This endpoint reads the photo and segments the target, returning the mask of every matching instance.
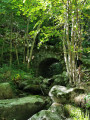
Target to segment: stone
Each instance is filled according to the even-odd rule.
[[[0,83],[0,99],[9,99],[14,97],[14,93],[12,88],[10,84],[6,82],[7,83]]]
[[[85,96],[85,100],[86,104],[85,104],[88,109],[90,110],[90,94]]]
[[[26,120],[32,116],[34,114],[38,112],[44,108],[46,104],[45,99],[47,99],[41,96],[37,96],[29,95],[31,96],[21,98],[13,99],[4,100],[0,100],[0,120],[6,119],[7,120]]]
[[[68,99],[69,102],[70,97],[70,93],[75,89],[73,88],[67,89],[66,87],[58,85],[56,85],[52,87],[49,93],[49,95],[51,98],[53,102],[62,103],[66,103]]]
[[[63,106],[62,105],[57,103],[53,103],[48,110],[43,110],[37,113],[27,120],[66,120],[66,117],[64,115]]]
[[[85,89],[85,93],[90,94],[90,81],[86,81],[88,82],[81,82],[78,86],[80,89],[81,87]]]
[[[69,102],[73,102],[74,98],[80,94],[80,93],[84,93],[84,89],[76,88],[68,88],[64,86],[56,85],[54,86],[53,86],[49,92],[49,96],[50,96],[53,102],[61,103],[61,104]]]
[[[83,108],[87,107],[89,110],[90,106],[90,95],[85,94],[81,94],[77,96],[74,98],[74,103],[79,106]]]
[[[25,86],[23,90],[33,94],[41,94],[42,93],[41,89],[39,85],[35,85],[31,84],[26,86]]]

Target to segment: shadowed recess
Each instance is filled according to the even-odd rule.
[[[59,62],[59,60],[54,58],[46,58],[48,59],[44,59],[39,65],[39,75],[44,77],[45,78],[49,78],[56,74],[59,74],[62,66]]]

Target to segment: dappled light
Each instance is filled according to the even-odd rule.
[[[0,120],[90,120],[90,34],[90,4],[89,0],[0,0]]]

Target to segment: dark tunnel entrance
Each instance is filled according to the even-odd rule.
[[[60,60],[58,60],[54,58],[46,58],[48,59],[44,59],[39,65],[39,75],[44,77],[45,78],[49,78],[53,76],[54,75],[60,74],[62,71],[62,66],[59,61]]]

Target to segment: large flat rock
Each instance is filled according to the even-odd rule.
[[[20,98],[14,99],[0,100],[0,120],[4,120],[2,119],[9,120],[26,120],[32,116],[34,114],[39,111],[43,109],[45,105],[45,98],[40,96],[32,96],[31,94],[31,96]]]

